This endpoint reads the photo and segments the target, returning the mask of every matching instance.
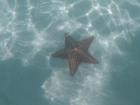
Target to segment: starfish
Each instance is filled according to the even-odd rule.
[[[64,48],[59,50],[52,54],[52,57],[56,57],[64,59],[68,59],[69,66],[71,75],[74,75],[77,70],[80,63],[83,63],[96,64],[99,62],[92,56],[91,55],[88,51],[90,45],[94,38],[95,37],[91,36],[87,38],[80,41],[79,42],[72,38],[70,35],[66,34],[65,35],[65,46]]]

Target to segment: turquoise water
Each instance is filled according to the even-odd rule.
[[[140,49],[139,45],[140,39],[140,0],[0,0],[0,105],[140,105],[140,56]],[[90,47],[89,52],[100,61],[98,65],[93,65],[81,64],[73,78],[70,74],[67,62],[64,60],[51,58],[50,55],[60,48],[64,47],[64,33],[67,32],[73,37],[78,40],[82,39],[89,36],[94,35],[95,39]]]

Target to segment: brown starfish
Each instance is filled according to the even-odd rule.
[[[64,48],[59,50],[53,54],[51,55],[54,57],[58,57],[64,59],[68,59],[70,71],[71,74],[74,75],[79,65],[79,64],[83,62],[83,63],[96,64],[99,62],[93,57],[89,54],[88,50],[90,45],[94,38],[93,36],[90,37],[82,40],[80,41],[79,42],[74,39],[70,36],[66,34],[65,35],[65,46]]]

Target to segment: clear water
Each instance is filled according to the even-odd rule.
[[[139,44],[140,40],[140,0],[0,0],[0,105],[139,105],[140,103],[140,48]],[[74,77],[70,76],[67,62],[63,60],[51,58],[50,55],[58,49],[62,48],[64,45],[64,33],[67,32],[77,40],[93,35],[96,37],[90,48],[89,52],[98,59],[100,63],[97,65],[90,65],[82,64]]]

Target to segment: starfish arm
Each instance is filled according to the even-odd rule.
[[[57,57],[65,59],[68,58],[68,51],[64,48],[65,49],[61,49],[52,54],[52,57]]]
[[[81,50],[78,51],[78,52],[80,56],[81,61],[85,63],[88,63],[97,64],[98,62],[96,59],[87,52],[85,52]]]
[[[78,42],[69,35],[66,33],[65,36],[65,48],[74,48],[77,44]]]
[[[71,52],[73,53],[69,54],[68,59],[70,71],[71,75],[74,75],[80,63],[78,57],[77,53],[75,52]]]
[[[93,56],[89,55],[88,54],[88,58],[83,60],[84,63],[97,64],[99,63]]]
[[[92,42],[94,38],[92,35],[91,37],[81,40],[78,45],[79,45],[80,48],[86,51],[88,50],[90,45]]]

